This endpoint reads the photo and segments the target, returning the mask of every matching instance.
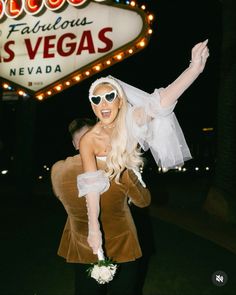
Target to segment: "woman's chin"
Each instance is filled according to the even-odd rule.
[[[101,124],[105,125],[109,125],[114,123],[114,119],[109,117],[110,118],[106,118],[102,117],[100,119]]]

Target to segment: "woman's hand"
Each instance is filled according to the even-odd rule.
[[[101,249],[102,245],[102,235],[100,229],[96,229],[98,230],[89,230],[89,232],[87,240],[89,245],[92,249],[93,250],[93,254],[98,254],[98,250]]]
[[[207,59],[209,56],[209,50],[207,46],[208,40],[208,39],[203,42],[198,43],[192,48],[191,55],[190,67],[200,73],[204,70]]]
[[[203,41],[205,42],[201,42],[195,45],[192,49],[192,53],[190,65],[177,79],[160,92],[161,102],[161,106],[164,107],[169,107],[173,105],[176,101],[182,94],[194,81],[204,69],[205,67],[206,61],[209,56],[209,51],[207,46],[208,40]]]

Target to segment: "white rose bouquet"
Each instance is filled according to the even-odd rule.
[[[100,284],[104,284],[110,282],[113,278],[115,274],[117,269],[117,265],[113,263],[113,261],[112,260],[108,258],[104,258],[103,252],[99,250],[98,255],[98,262],[93,264],[87,269],[88,273],[89,276],[93,278]]]

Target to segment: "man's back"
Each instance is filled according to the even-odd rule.
[[[130,171],[126,170],[121,177],[122,184],[116,184],[114,180],[111,181],[109,190],[105,192],[101,195],[101,214],[100,219],[102,228],[104,231],[104,249],[107,255],[119,262],[134,260],[142,255],[135,227],[126,198],[130,197],[137,206],[142,207],[148,206],[150,202],[150,192],[139,183],[135,174]],[[53,190],[55,194],[62,203],[68,215],[67,221],[63,233],[58,251],[58,255],[64,257],[69,262],[91,263],[96,262],[97,258],[93,253],[87,242],[88,230],[88,220],[86,202],[86,197],[78,198],[77,180],[77,176],[83,172],[81,160],[79,155],[73,157],[69,157],[63,161],[59,161],[53,165],[51,175]],[[106,166],[106,162],[98,159],[98,169],[104,170]]]

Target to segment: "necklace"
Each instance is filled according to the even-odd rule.
[[[110,129],[115,127],[115,124],[109,125],[102,125],[101,123],[101,127],[104,129]]]

